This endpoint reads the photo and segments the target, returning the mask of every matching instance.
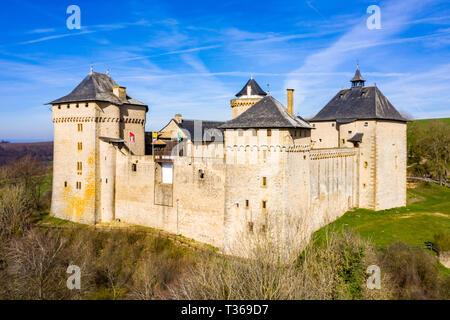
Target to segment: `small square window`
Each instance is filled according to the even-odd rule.
[[[87,103],[86,102],[85,107],[88,107],[90,105]]]
[[[335,123],[332,123],[332,127],[335,127]]]
[[[272,132],[271,129],[267,129],[267,136],[272,136]]]

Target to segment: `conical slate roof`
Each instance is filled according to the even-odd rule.
[[[224,129],[255,128],[300,128],[313,129],[305,120],[289,114],[283,105],[271,96],[266,96],[240,115],[232,120],[228,121],[218,128]]]
[[[95,72],[91,72],[70,94],[51,102],[48,104],[68,103],[72,102],[89,101],[100,101],[109,102],[117,105],[130,104],[146,106],[144,103],[132,98],[127,95],[126,101],[120,100],[113,92],[113,88],[118,85],[109,75]]]
[[[394,107],[376,86],[369,86],[367,87],[354,87],[350,89],[343,89],[314,117],[309,121],[341,121],[347,119],[352,120],[367,119],[371,119],[375,120],[379,119],[401,121],[407,121]]]
[[[354,76],[351,81],[352,82],[363,81],[364,83],[365,79],[362,76],[359,69],[359,66],[358,66]]]
[[[250,85],[251,89],[251,95],[265,96],[268,94],[262,90],[256,81],[255,81],[252,77],[236,95],[235,94],[236,97],[245,96],[247,95],[247,86]]]

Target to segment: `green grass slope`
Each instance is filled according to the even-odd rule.
[[[450,233],[450,189],[436,185],[423,183],[419,185],[415,188],[411,188],[407,190],[408,205],[404,207],[380,211],[375,211],[364,209],[357,209],[346,213],[340,218],[316,232],[315,236],[321,238],[329,231],[349,228],[353,229],[363,237],[371,240],[379,247],[384,247],[394,242],[401,241],[413,246],[423,246],[425,241],[433,241],[435,233]]]

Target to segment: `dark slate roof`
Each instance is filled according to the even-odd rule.
[[[347,140],[347,141],[351,142],[355,142],[360,143],[362,142],[363,134],[364,133],[356,133],[353,137]]]
[[[362,76],[360,72],[359,67],[358,67],[353,78],[352,78],[351,82],[364,81],[366,80],[362,77]]]
[[[400,114],[376,86],[370,86],[366,87],[362,86],[342,90],[314,117],[309,121],[337,121],[346,119],[349,120],[372,119],[402,121],[406,122],[407,120],[403,117]]]
[[[240,115],[232,120],[228,121],[219,128],[227,129],[250,128],[304,128],[311,129],[312,127],[305,120],[289,114],[283,105],[271,96],[266,96]]]
[[[236,97],[245,96],[247,95],[247,86],[250,85],[251,87],[251,95],[267,96],[266,95],[268,94],[262,90],[256,81],[252,78],[245,84],[245,85],[236,95]]]
[[[189,119],[182,119],[181,123],[176,122],[178,126],[184,131],[190,135],[191,141],[197,142],[201,141],[212,142],[212,141],[221,142],[223,141],[223,129],[218,128],[226,122],[220,121],[199,120]],[[195,129],[195,125],[196,121],[199,128],[196,135]],[[200,127],[201,125],[201,129],[199,131]]]
[[[146,106],[145,104],[128,96],[126,97],[127,101],[121,101],[117,96],[113,94],[113,88],[118,85],[109,75],[93,72],[92,72],[69,94],[63,97],[53,101],[47,104],[54,104],[75,102],[88,101],[100,101],[109,102],[118,105],[129,104]]]

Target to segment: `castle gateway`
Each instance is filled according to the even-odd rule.
[[[231,102],[232,119],[227,122],[184,119],[179,113],[159,132],[145,133],[147,105],[128,96],[125,87],[119,86],[109,75],[92,72],[68,95],[52,102],[54,130],[54,155],[53,186],[51,214],[55,217],[88,224],[117,221],[158,228],[216,246],[226,251],[238,244],[241,234],[251,235],[273,227],[281,232],[292,225],[291,220],[301,221],[298,237],[307,237],[314,231],[337,218],[349,209],[357,207],[378,210],[406,205],[406,121],[376,86],[366,86],[358,68],[349,88],[342,90],[309,122],[293,113],[293,90],[288,89],[287,107],[262,90],[254,79],[250,79]]]

